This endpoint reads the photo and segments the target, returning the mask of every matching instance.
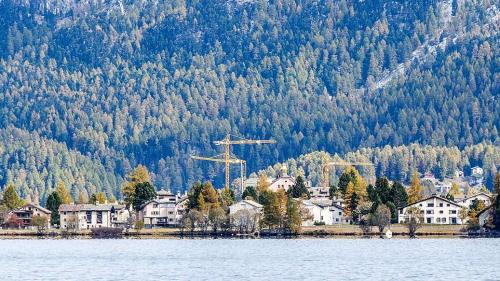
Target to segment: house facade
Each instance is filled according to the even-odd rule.
[[[260,204],[252,200],[243,200],[241,201],[236,203],[230,206],[229,207],[229,213],[231,216],[235,214],[239,211],[242,210],[246,210],[250,212],[251,213],[257,214],[258,213],[262,213],[263,209],[263,205]]]
[[[50,228],[51,211],[40,206],[30,203],[29,203],[16,210],[14,210],[9,213],[9,217],[14,216],[16,217],[19,224],[17,225],[21,228],[25,228],[33,226],[32,224],[32,220],[34,216],[41,216],[45,218],[47,222],[46,228]]]
[[[333,204],[331,200],[323,200],[319,201],[313,200],[305,200],[301,202],[302,208],[307,209],[309,214],[309,218],[305,219],[302,224],[304,226],[311,226],[315,224],[333,225],[338,224],[348,223],[344,215],[344,209],[340,206],[336,204]]]
[[[123,205],[113,204],[63,204],[59,206],[60,224],[60,229],[74,229],[78,230],[95,228],[106,227],[118,227],[121,225],[125,224],[129,216],[128,210]]]
[[[284,175],[274,180],[269,186],[269,190],[276,192],[280,189],[285,189],[283,190],[288,191],[294,184],[295,186],[295,178],[292,177],[287,175]]]
[[[187,196],[174,195],[168,191],[162,190],[157,193],[157,198],[143,204],[139,213],[139,219],[143,221],[146,228],[170,227],[174,227],[179,225],[187,209]]]
[[[477,200],[482,202],[486,205],[484,206],[490,206],[492,202],[493,198],[492,196],[483,192],[480,192],[480,193],[467,197],[457,202],[462,206],[468,208],[470,207],[474,200]]]
[[[457,203],[435,195],[432,196],[417,202],[409,205],[403,208],[398,209],[398,223],[406,223],[406,213],[409,208],[414,207],[419,208],[421,213],[423,217],[423,223],[428,224],[463,224],[460,218],[460,211],[462,207],[461,205]]]

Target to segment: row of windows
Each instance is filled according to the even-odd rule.
[[[433,203],[427,203],[427,207],[433,207],[436,205]],[[440,203],[439,202],[438,207],[444,207],[444,203]],[[446,206],[449,207],[452,205],[449,203],[447,203]],[[423,204],[419,204],[420,207],[423,207]]]

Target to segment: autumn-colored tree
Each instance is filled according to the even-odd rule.
[[[339,186],[338,188],[344,195],[347,191],[349,182],[353,184],[354,192],[357,194],[359,201],[364,202],[368,200],[367,186],[366,182],[355,167],[349,166],[344,171],[339,180]]]
[[[98,192],[96,195],[96,201],[97,203],[102,204],[106,203],[107,199],[106,194],[103,192]]]
[[[278,207],[278,211],[279,221],[278,226],[281,230],[284,227],[285,223],[287,208],[287,204],[288,198],[286,193],[284,189],[280,189],[276,192],[276,196]]]
[[[197,209],[203,213],[203,214],[207,213],[209,208],[208,207],[205,201],[205,199],[202,192],[198,194],[197,203]]]
[[[88,199],[85,193],[81,190],[80,190],[78,194],[78,199],[77,203],[82,204],[84,204],[88,202]]]
[[[448,193],[449,197],[450,195],[452,199],[454,199],[461,195],[462,191],[461,193],[460,187],[457,183],[453,182],[449,192]]]
[[[4,187],[3,196],[3,204],[10,210],[16,209],[20,207],[24,204],[24,201],[20,198],[14,185],[12,184],[8,184],[6,185],[8,186]]]
[[[412,204],[421,200],[422,200],[423,196],[423,188],[420,182],[419,176],[417,172],[413,172],[410,186],[408,190],[408,204]]]
[[[302,228],[302,219],[300,206],[300,202],[296,200],[292,199],[292,196],[289,196],[287,203],[286,213],[285,228],[287,230],[291,233],[294,234],[298,234],[301,232]]]
[[[261,175],[260,173],[257,183],[257,190],[258,194],[265,192],[268,190],[270,184],[269,183],[268,178],[266,174],[262,173]]]
[[[150,176],[148,171],[145,166],[139,165],[132,171],[127,175],[127,181],[122,184],[122,195],[127,206],[129,206],[134,203],[137,185],[141,183],[146,183],[144,182],[150,183]]]
[[[357,199],[355,193],[354,184],[350,181],[347,186],[346,190],[344,194],[344,213],[346,217],[352,217],[353,212],[356,208],[353,208],[354,203],[358,203],[354,201],[358,200]]]
[[[72,202],[72,198],[69,191],[66,187],[64,183],[65,182],[59,181],[58,182],[56,186],[56,191],[58,194],[62,202],[62,204],[68,204]]]
[[[216,208],[220,206],[219,197],[219,195],[210,182],[206,182],[203,186],[202,192],[204,199],[205,203],[208,204],[208,208]]]

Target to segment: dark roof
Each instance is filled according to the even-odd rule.
[[[465,197],[459,201],[465,201],[471,198],[475,197],[479,195],[484,195],[490,198],[490,199],[494,199],[492,198],[494,197],[484,192],[479,192],[479,193],[466,197]]]
[[[32,203],[28,203],[26,204],[21,208],[25,208],[30,206],[39,210],[44,213],[49,214],[51,214],[51,211],[38,205],[36,205]]]
[[[458,204],[458,203],[447,199],[436,195],[432,195],[432,196],[426,198],[411,204],[406,205],[405,207],[399,208],[399,210],[403,209],[410,206],[415,205],[422,202],[426,201],[430,199],[436,198],[459,207],[463,207],[462,206]]]
[[[111,211],[112,208],[119,209],[123,208],[123,205],[113,204],[96,204],[98,205],[90,204],[61,204],[59,207],[58,211],[61,212],[67,212],[88,211]]]

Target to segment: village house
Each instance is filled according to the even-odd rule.
[[[29,203],[16,210],[11,211],[8,216],[15,216],[18,222],[18,227],[23,228],[32,227],[32,220],[34,216],[41,216],[47,219],[47,228],[50,228],[51,211],[48,210],[38,205],[33,204]]]
[[[113,204],[61,204],[58,210],[60,217],[60,229],[87,229],[105,227],[118,227],[126,223],[130,214],[123,205]]]
[[[494,210],[493,205],[491,205],[478,213],[478,222],[481,227],[485,226],[485,225],[493,216],[493,212]]]
[[[311,226],[315,224],[319,224],[330,225],[348,223],[344,216],[344,210],[340,205],[332,204],[332,200],[305,200],[301,202],[302,208],[307,209],[309,213],[309,218],[304,220],[302,224],[304,226]]]
[[[475,199],[476,200],[483,202],[485,206],[490,206],[493,200],[493,197],[490,195],[484,192],[480,192],[478,193],[473,195],[462,199],[459,201],[457,201],[460,205],[464,207],[469,208]]]
[[[141,206],[141,210],[139,212],[139,219],[143,221],[146,228],[169,227],[173,227],[179,225],[187,209],[187,196],[174,195],[169,191],[161,190],[157,192],[157,198],[147,202]]]
[[[252,214],[261,214],[263,210],[263,205],[260,204],[252,200],[243,200],[241,201],[236,203],[230,206],[229,207],[229,212],[230,216],[231,216],[235,215],[238,211],[245,210],[249,211]]]
[[[292,187],[295,183],[295,178],[288,175],[287,172],[287,167],[283,166],[281,170],[280,176],[273,181],[272,182],[269,186],[269,190],[275,192],[276,192],[280,189],[284,189],[286,191]]]
[[[329,199],[330,196],[328,187],[309,187],[308,190],[311,198],[320,200],[323,199]]]
[[[405,223],[406,219],[406,213],[409,208],[414,207],[419,208],[423,217],[423,223],[430,224],[461,224],[463,223],[460,218],[460,211],[462,207],[461,205],[457,203],[438,196],[435,195],[419,201],[413,204],[407,206],[398,210],[398,221],[401,223]]]

